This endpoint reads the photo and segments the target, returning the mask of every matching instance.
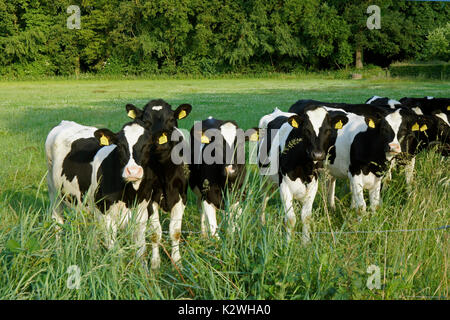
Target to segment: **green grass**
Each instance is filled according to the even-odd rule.
[[[124,104],[133,103],[140,107],[153,98],[164,98],[174,106],[187,102],[193,105],[193,112],[179,125],[189,130],[195,120],[203,119],[210,115],[224,119],[235,119],[245,129],[256,126],[260,117],[278,107],[285,110],[299,98],[362,103],[373,94],[398,98],[405,96],[449,96],[449,82],[409,80],[330,80],[302,77],[282,77],[273,79],[173,80],[63,80],[0,82],[0,156],[2,169],[0,173],[0,298],[5,299],[356,299],[420,299],[426,297],[448,300],[449,230],[379,233],[313,234],[311,245],[301,246],[301,222],[296,225],[297,234],[289,245],[285,243],[282,208],[277,192],[269,202],[266,226],[260,224],[262,191],[255,168],[250,170],[239,231],[229,232],[222,212],[218,214],[222,237],[220,241],[200,238],[200,215],[190,190],[183,223],[183,240],[181,247],[184,267],[177,271],[161,248],[162,260],[160,272],[148,272],[135,257],[131,239],[132,226],[119,234],[119,245],[108,251],[102,246],[97,227],[89,213],[81,209],[67,209],[63,236],[59,242],[55,240],[55,228],[50,216],[46,182],[44,143],[47,132],[63,119],[118,130],[127,120]],[[349,209],[349,189],[346,181],[339,181],[337,188],[337,212],[331,212],[326,208],[323,180],[315,201],[312,226],[313,232],[418,229],[434,228],[449,224],[450,161],[431,151],[418,155],[415,181],[407,190],[402,172],[396,171],[390,184],[382,193],[383,204],[377,212],[364,214],[360,223],[356,213]],[[380,267],[382,289],[369,290],[366,285],[369,265]],[[80,267],[81,280],[79,289],[69,289],[67,284],[70,274],[66,272],[71,264]],[[170,252],[169,234],[163,233],[163,247]],[[168,230],[168,215],[161,214],[163,230]],[[150,259],[151,250],[147,250],[146,261]]]

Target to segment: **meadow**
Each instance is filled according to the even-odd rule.
[[[305,246],[301,244],[301,223],[298,217],[295,236],[289,244],[285,242],[283,222],[284,212],[277,192],[267,207],[265,226],[261,224],[260,219],[263,192],[256,168],[250,167],[243,210],[238,231],[230,232],[222,212],[218,214],[221,240],[200,237],[200,217],[193,193],[189,190],[187,207],[184,216],[181,248],[182,268],[174,267],[165,252],[170,250],[169,234],[163,233],[160,272],[148,271],[134,255],[135,251],[131,241],[132,225],[119,234],[119,245],[108,251],[100,243],[97,226],[89,213],[81,209],[66,209],[64,232],[60,242],[55,240],[55,226],[51,218],[47,189],[44,141],[50,129],[64,119],[117,131],[128,119],[124,108],[128,102],[142,108],[149,99],[162,98],[175,107],[182,103],[192,103],[193,111],[186,119],[179,121],[179,127],[190,129],[194,122],[212,116],[221,119],[234,119],[244,129],[257,126],[259,118],[277,107],[286,111],[296,100],[309,98],[327,101],[361,103],[374,94],[398,99],[404,96],[422,97],[426,96],[449,97],[450,82],[412,79],[338,80],[318,78],[280,76],[273,78],[254,79],[178,80],[163,79],[5,81],[0,83],[0,287],[0,299],[449,299],[449,229],[439,228],[450,224],[450,160],[431,150],[418,155],[414,182],[407,187],[401,168],[394,171],[393,178],[382,190],[382,207],[375,212],[366,212],[361,217],[350,207],[350,193],[347,181],[337,181],[337,212],[330,211],[327,206],[323,178],[313,207],[312,242]],[[380,288],[368,289],[367,282],[372,273],[367,271],[371,264],[379,268]],[[80,281],[78,289],[71,286],[72,265],[79,268]],[[169,215],[161,214],[163,230],[167,232]],[[149,248],[144,260],[151,260]]]

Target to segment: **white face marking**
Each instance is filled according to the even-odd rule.
[[[386,120],[391,127],[394,132],[394,139],[390,142],[393,144],[398,144],[400,145],[398,138],[398,133],[400,126],[402,122],[402,117],[400,114],[400,110],[398,110],[394,112],[385,117]]]
[[[143,170],[141,166],[137,165],[134,158],[133,157],[133,148],[135,144],[136,144],[138,140],[144,133],[144,128],[139,125],[135,124],[128,126],[125,127],[124,130],[125,137],[127,141],[129,149],[130,157],[127,164],[126,165],[122,174],[123,177],[125,177],[125,168],[139,168]],[[133,188],[137,190],[139,186],[140,182],[138,183],[133,183]]]
[[[317,137],[319,136],[319,131],[327,114],[326,110],[320,107],[314,110],[307,111],[306,114],[307,114],[315,132]]]
[[[411,109],[418,115],[423,115],[423,114],[420,108],[419,107],[415,107]]]
[[[236,137],[236,126],[233,124],[229,122],[228,122],[220,126],[221,135],[222,134],[227,144],[231,147]]]
[[[156,106],[152,107],[152,110],[160,111],[163,107],[164,106]]]
[[[431,96],[430,96],[425,97],[429,100],[431,100],[435,98]]]
[[[437,113],[439,114],[435,114],[435,116],[441,119],[449,126],[450,126],[450,125],[447,115],[444,113]]]

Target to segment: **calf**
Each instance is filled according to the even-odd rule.
[[[244,136],[238,134],[240,130],[236,122],[230,120],[226,121],[210,118],[197,123],[193,126],[190,132],[191,142],[191,162],[189,166],[190,172],[189,185],[196,195],[198,200],[199,207],[202,206],[201,224],[201,228],[203,236],[207,236],[207,224],[209,224],[210,235],[217,236],[217,229],[216,210],[224,208],[223,194],[235,190],[239,190],[242,186],[246,172],[245,165]],[[235,217],[229,216],[232,228],[234,228]],[[231,205],[232,212],[239,204],[238,200]]]
[[[301,217],[303,225],[302,239],[304,243],[310,241],[309,226],[313,203],[318,187],[318,169],[322,167],[322,163],[325,159],[329,148],[333,145],[337,135],[337,130],[341,129],[349,121],[343,112],[327,112],[325,108],[319,107],[311,107],[304,110],[298,114],[294,113],[287,113],[276,109],[270,114],[263,117],[259,123],[260,140],[258,150],[258,156],[261,173],[269,176],[279,187],[281,199],[285,209],[285,223],[287,230],[287,239],[290,240],[296,221],[293,203],[294,199],[302,201]]]
[[[447,116],[447,121],[450,116],[450,98],[436,98],[432,97],[418,98],[413,98],[405,97],[400,99],[400,103],[404,106],[412,109],[417,112],[415,113],[427,115],[438,114],[443,114]]]
[[[416,114],[423,115],[426,120],[427,125],[430,129],[426,135],[422,134],[421,139],[426,145],[438,143],[444,146],[442,153],[444,155],[448,155],[450,148],[450,98],[435,98],[431,97],[419,98],[409,98],[405,97],[399,100],[403,104],[401,105],[413,110]]]
[[[367,100],[366,101],[365,103],[367,104],[380,105],[385,106],[389,106],[390,109],[395,109],[399,107],[401,107],[401,102],[400,102],[396,100],[385,97],[373,96]]]
[[[298,110],[305,106],[314,105],[325,105],[325,110],[345,112],[350,121],[338,134],[335,145],[335,154],[329,157],[328,169],[332,176],[329,188],[329,202],[331,207],[335,209],[334,194],[336,178],[349,178],[352,194],[352,207],[366,211],[366,205],[363,194],[364,188],[369,190],[370,203],[373,210],[379,205],[381,184],[382,177],[387,168],[387,164],[397,155],[404,151],[409,149],[412,140],[411,136],[415,119],[407,111],[399,109],[389,110],[375,106],[323,103],[318,101],[314,102],[310,100],[301,100],[292,106],[290,110]]]
[[[153,173],[151,184],[152,192],[149,209],[151,213],[150,219],[151,227],[153,231],[152,242],[153,253],[152,260],[152,266],[156,268],[159,264],[159,245],[162,233],[159,218],[159,209],[170,213],[169,233],[172,243],[172,260],[177,263],[182,259],[179,250],[179,245],[181,234],[182,218],[186,204],[188,179],[188,171],[185,162],[189,155],[183,155],[175,159],[172,152],[178,143],[184,143],[182,132],[177,127],[177,121],[186,117],[193,108],[188,104],[181,104],[176,110],[172,110],[171,105],[160,98],[147,103],[143,110],[138,108],[131,104],[126,105],[128,117],[138,119],[143,122],[146,129],[150,132],[149,149],[150,158],[148,165]]]
[[[53,128],[48,135],[45,144],[48,168],[47,180],[53,210],[52,217],[60,224],[64,224],[60,204],[64,202],[69,205],[86,202],[100,221],[106,232],[106,245],[108,249],[114,245],[117,228],[126,226],[132,216],[131,207],[136,204],[138,209],[136,218],[137,226],[134,235],[135,242],[138,246],[137,256],[141,256],[145,251],[145,230],[148,217],[147,208],[150,199],[149,176],[151,175],[147,167],[149,159],[148,149],[149,134],[140,122],[132,122],[124,125],[118,133],[114,133],[107,129],[99,129],[82,125],[69,121],[62,121],[59,125]]]
[[[426,148],[437,143],[445,145],[442,154],[446,154],[445,147],[450,144],[450,126],[445,105],[450,103],[450,101],[444,102],[449,99],[436,99],[429,97],[427,98],[401,98],[402,103],[398,102],[395,103],[395,108],[405,108],[409,109],[417,115],[418,121],[421,125],[419,131],[417,139],[418,144],[415,150],[411,150],[412,154],[414,155]],[[386,107],[385,103],[387,100],[392,101],[397,101],[390,99],[375,96],[369,99],[368,99],[366,103]],[[414,158],[407,165],[413,164]],[[438,103],[437,101],[442,101]]]

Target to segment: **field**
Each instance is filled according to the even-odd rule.
[[[0,299],[449,299],[449,229],[435,229],[450,224],[450,160],[432,151],[420,153],[417,160],[415,179],[412,185],[406,186],[401,168],[394,172],[393,179],[384,189],[382,195],[383,206],[376,212],[363,214],[360,220],[355,211],[349,209],[350,195],[347,181],[339,181],[337,188],[337,212],[332,212],[326,207],[323,178],[313,209],[312,242],[306,246],[301,245],[301,221],[297,219],[296,236],[289,245],[284,241],[283,210],[277,192],[269,202],[266,226],[259,222],[262,192],[256,172],[252,167],[239,230],[230,233],[222,213],[217,214],[221,227],[221,240],[205,239],[200,237],[200,215],[195,204],[195,198],[190,190],[183,223],[183,241],[180,248],[183,260],[183,268],[174,268],[165,252],[170,250],[168,234],[163,234],[162,262],[160,272],[148,271],[134,255],[135,249],[131,244],[131,226],[119,234],[120,245],[107,252],[99,243],[98,229],[89,213],[82,210],[66,209],[65,214],[67,222],[61,241],[55,241],[55,228],[50,216],[46,182],[44,143],[47,132],[64,119],[117,131],[127,120],[124,104],[133,103],[141,108],[151,98],[165,98],[173,107],[185,102],[193,105],[193,112],[178,124],[183,128],[190,128],[195,121],[211,115],[220,119],[234,119],[245,129],[256,126],[260,117],[278,107],[286,111],[295,100],[304,98],[362,103],[373,94],[398,98],[405,96],[449,96],[450,82],[388,79],[378,80],[329,80],[314,78],[279,77],[271,79],[186,80],[58,80],[19,82],[0,82],[0,294]],[[378,266],[381,287],[370,290],[366,284],[373,271],[367,272],[370,265]],[[72,287],[74,271],[70,266],[78,266],[81,276],[78,289]],[[163,230],[168,231],[168,215],[161,214]],[[357,231],[370,231],[393,230],[389,232],[357,233]],[[147,250],[147,262],[151,250]]]

